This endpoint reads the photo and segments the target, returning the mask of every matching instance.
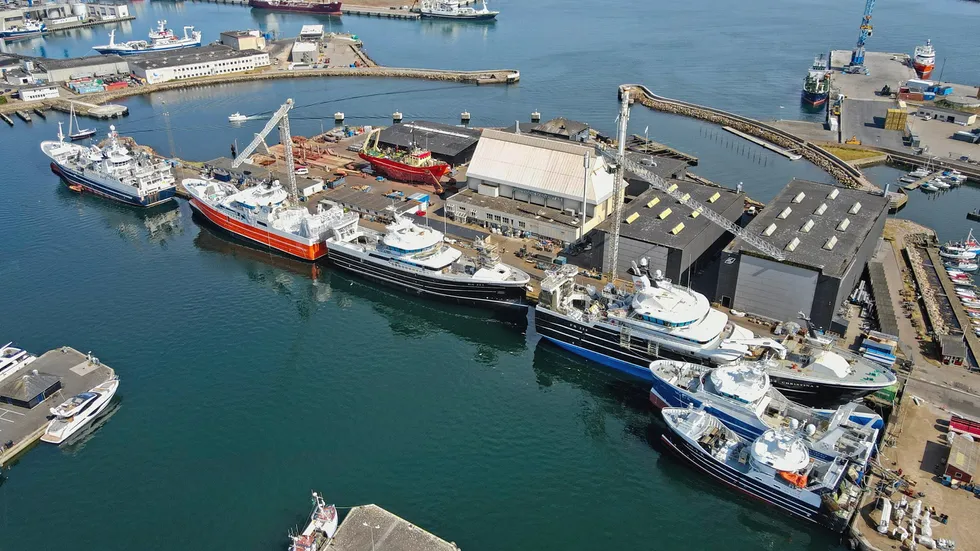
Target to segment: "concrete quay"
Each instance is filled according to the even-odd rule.
[[[106,20],[98,19],[92,19],[85,21],[69,23],[55,24],[46,24],[47,30],[41,34],[46,35],[63,31],[122,22],[135,20],[136,16],[129,16]]]
[[[372,549],[383,549],[387,551],[458,551],[459,547],[455,543],[446,541],[392,513],[376,505],[371,504],[352,508],[344,519],[327,549],[338,551],[362,551]]]
[[[831,80],[831,88],[846,98],[861,99],[875,99],[880,97],[876,94],[887,84],[893,92],[897,92],[899,86],[909,80],[917,78],[915,71],[911,67],[908,54],[900,53],[866,52],[864,65],[869,74],[850,74],[842,71],[849,64],[851,56],[851,50],[832,50],[830,54]]]
[[[406,10],[376,7],[342,4],[342,14],[393,19],[414,20],[419,20],[421,17],[419,13]]]
[[[793,153],[797,153],[827,172],[844,186],[872,191],[881,190],[865,178],[861,171],[829,152],[776,126],[739,115],[700,105],[656,95],[643,85],[625,84],[619,87],[620,94],[630,90],[633,99],[650,108],[670,113],[687,116],[730,127],[773,144]]]
[[[97,360],[68,346],[49,351],[7,378],[0,385],[0,390],[8,389],[12,385],[19,385],[23,377],[35,371],[43,375],[52,375],[60,380],[61,388],[49,395],[44,396],[43,401],[29,409],[7,403],[0,403],[0,468],[8,464],[38,441],[46,429],[50,414],[49,409],[75,395],[89,390],[115,376],[115,371]]]

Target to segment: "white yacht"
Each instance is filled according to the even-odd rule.
[[[771,429],[796,431],[803,437],[813,456],[830,461],[842,457],[863,467],[871,457],[883,419],[872,411],[858,410],[857,404],[850,403],[835,409],[816,409],[792,402],[771,386],[769,375],[759,368],[747,365],[725,366],[712,369],[692,363],[669,361],[654,361],[649,368],[654,380],[650,393],[650,401],[657,408],[689,407],[702,408],[744,438],[754,439]]]
[[[36,356],[22,349],[13,346],[12,341],[0,348],[0,382],[7,378],[32,362],[36,360]]]
[[[107,407],[118,388],[119,379],[115,377],[86,392],[76,395],[58,406],[50,409],[51,413],[55,416],[49,423],[41,440],[48,443],[61,444],[98,416]]]
[[[811,455],[800,435],[791,431],[769,430],[753,439],[742,438],[709,413],[701,410],[685,408],[665,408],[662,414],[668,430],[661,439],[673,452],[716,480],[788,513],[824,526],[836,532],[843,532],[847,527],[862,494],[858,475],[845,459],[824,460]]]
[[[357,219],[339,221],[326,241],[327,257],[336,266],[382,283],[403,289],[411,293],[467,304],[505,309],[526,308],[526,288],[530,279],[529,275],[521,270],[501,262],[496,247],[487,240],[476,240],[477,258],[466,258],[460,250],[447,245],[442,232],[427,226],[419,226],[407,215],[395,214],[391,223],[381,232],[360,226]]]

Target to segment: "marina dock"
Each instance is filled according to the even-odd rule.
[[[956,294],[954,285],[943,267],[942,259],[938,253],[938,249],[929,246],[926,250],[933,267],[936,273],[941,290],[950,304],[951,309],[959,328],[964,334],[967,346],[974,358],[980,358],[980,340],[973,331],[972,325],[964,307]]]
[[[0,467],[4,466],[31,447],[44,434],[50,415],[49,409],[77,394],[87,391],[112,378],[115,374],[113,369],[104,365],[97,359],[67,346],[47,352],[0,383]],[[30,395],[24,397],[32,402],[42,398],[31,409],[10,403],[13,395],[26,393]],[[56,377],[58,384],[53,384]]]
[[[905,190],[909,190],[909,191],[917,189],[922,185],[927,182],[942,175],[942,171],[936,171],[912,183],[903,186]]]
[[[337,551],[363,551],[373,549],[383,549],[389,551],[458,551],[459,547],[455,543],[446,541],[392,513],[376,505],[371,504],[352,508],[343,521],[328,548]]]

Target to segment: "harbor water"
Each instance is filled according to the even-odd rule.
[[[305,520],[311,488],[342,506],[375,502],[467,550],[546,548],[789,550],[839,549],[836,537],[712,485],[658,445],[663,425],[648,404],[647,389],[539,341],[533,330],[496,321],[480,311],[413,299],[338,273],[238,246],[200,227],[185,204],[143,212],[72,193],[59,184],[37,144],[56,135],[60,113],[0,130],[5,166],[0,216],[5,254],[0,259],[5,318],[0,336],[38,353],[65,344],[97,355],[122,378],[118,404],[91,436],[69,447],[40,446],[4,473],[0,490],[0,551],[43,547],[54,522],[77,550],[285,549],[287,530]],[[479,127],[526,121],[531,111],[583,120],[606,134],[614,130],[617,84],[637,81],[667,95],[763,118],[813,118],[798,105],[801,80],[815,52],[852,47],[861,7],[843,2],[729,5],[713,0],[658,6],[632,0],[601,6],[544,0],[532,3],[501,0],[490,6],[503,12],[495,25],[400,21],[350,17],[321,19],[330,30],[356,33],[379,64],[460,69],[517,68],[523,73],[518,87],[478,87],[406,80],[346,79],[295,80],[189,89],[126,99],[130,117],[114,121],[120,132],[160,151],[199,161],[229,154],[231,143],[245,144],[265,121],[230,127],[229,113],[263,114],[291,96],[298,106],[291,119],[294,134],[316,133],[342,110],[350,124],[385,124],[396,109],[413,118],[452,122],[466,109]],[[829,181],[825,174],[803,161],[792,162],[697,121],[657,114],[638,106],[629,129],[701,158],[695,172],[729,187],[741,182],[754,199],[769,200],[792,177]],[[877,8],[871,50],[907,51],[930,36],[947,61],[946,78],[968,81],[980,66],[965,37],[977,25],[977,5],[953,0],[924,4],[903,0]],[[133,3],[136,20],[123,25],[117,39],[142,38],[158,18],[172,27],[196,24],[209,42],[223,29],[257,27],[291,36],[316,17],[264,13],[234,6],[193,2]],[[965,235],[976,189],[965,187],[933,198],[916,193],[901,215],[936,228],[943,239]],[[84,54],[107,39],[108,27],[95,27],[6,47],[58,58]],[[895,181],[893,169],[868,171],[877,183]],[[88,122],[104,134],[110,122]]]

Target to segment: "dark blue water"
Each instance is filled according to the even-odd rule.
[[[0,286],[5,297],[2,335],[38,352],[64,344],[95,352],[122,376],[121,405],[90,440],[71,448],[39,447],[11,469],[0,491],[0,550],[43,549],[284,549],[288,528],[303,520],[311,487],[342,505],[376,502],[468,549],[567,548],[835,549],[833,537],[710,485],[656,444],[662,427],[648,405],[646,389],[539,342],[537,336],[474,311],[411,299],[327,270],[315,277],[307,266],[234,245],[197,226],[186,206],[144,213],[67,192],[50,172],[36,144],[55,135],[59,114],[0,131],[4,161]],[[377,62],[394,66],[521,69],[522,82],[514,87],[475,87],[403,80],[300,80],[191,89],[127,99],[132,115],[117,122],[121,131],[165,153],[170,148],[163,113],[168,112],[177,155],[198,161],[228,154],[231,142],[245,143],[263,122],[230,128],[228,113],[268,111],[294,97],[293,133],[310,135],[342,109],[352,124],[383,124],[395,109],[409,117],[454,122],[460,111],[471,111],[474,125],[507,125],[535,111],[582,120],[607,133],[614,131],[617,84],[638,81],[666,94],[764,118],[800,118],[799,83],[814,53],[852,47],[862,6],[852,3],[725,3],[714,1],[659,5],[631,0],[604,4],[500,1],[493,5],[504,13],[495,25],[421,23],[349,17],[323,20],[332,30],[358,33]],[[695,172],[728,186],[742,182],[753,197],[767,201],[793,176],[826,181],[824,173],[741,142],[710,126],[635,108],[630,129],[702,158]],[[969,82],[980,64],[968,36],[978,25],[976,3],[941,0],[928,4],[901,0],[879,5],[870,49],[906,51],[930,36],[947,62],[946,78]],[[161,2],[133,4],[138,20],[121,26],[120,39],[141,37],[161,17],[173,27],[196,24],[211,41],[223,29],[256,27],[292,35],[312,17],[268,14],[233,6]],[[902,215],[936,227],[943,238],[963,235],[975,188],[929,198],[915,196]],[[11,46],[53,57],[84,54],[108,37],[105,26]],[[868,171],[877,182],[896,178],[884,168]]]

